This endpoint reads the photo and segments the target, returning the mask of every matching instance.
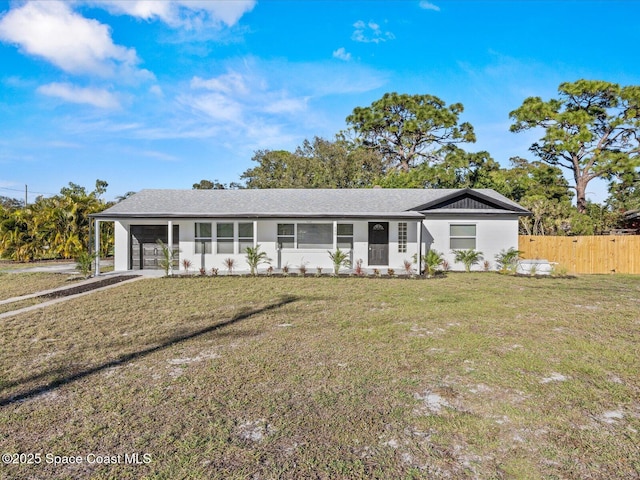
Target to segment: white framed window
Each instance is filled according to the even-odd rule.
[[[278,246],[279,249],[294,248],[295,246],[295,224],[278,224],[277,236]]]
[[[343,250],[353,250],[353,224],[345,224],[337,223],[337,248]]]
[[[217,253],[228,254],[234,254],[234,223],[216,223]]]
[[[476,249],[476,224],[450,224],[450,248],[453,250],[465,250]]]
[[[238,234],[239,252],[245,254],[247,247],[253,247],[254,243],[254,225],[251,221],[250,223],[238,223]]]
[[[407,230],[408,226],[407,222],[398,222],[398,253],[407,253]]]
[[[195,223],[195,254],[201,254],[203,253],[208,254],[212,253],[212,223]]]
[[[278,248],[283,249],[323,249],[332,250],[334,247],[334,223],[283,223],[277,225],[277,236]],[[353,224],[337,224],[337,246],[341,249],[353,249]]]
[[[301,223],[297,225],[297,248],[302,249],[333,249],[333,224],[329,223],[321,223],[305,224]]]

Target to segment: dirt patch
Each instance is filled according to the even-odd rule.
[[[38,296],[37,298],[50,299],[54,299],[82,293],[115,284],[138,277],[138,275],[121,275],[117,276],[109,277],[98,281],[76,286],[66,289],[59,290]]]

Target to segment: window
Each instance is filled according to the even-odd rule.
[[[253,247],[254,241],[253,223],[239,223],[238,226],[239,253],[246,253],[246,247]]]
[[[337,224],[337,248],[344,250],[353,250],[353,224]]]
[[[398,222],[398,253],[407,253],[407,222]]]
[[[294,248],[295,244],[295,224],[278,224],[278,248]]]
[[[450,225],[450,248],[456,250],[467,250],[476,248],[476,224],[460,224],[458,225]]]
[[[217,253],[230,254],[234,253],[234,223],[217,223]]]
[[[329,249],[333,248],[333,224],[297,224],[297,246],[301,249]]]
[[[195,223],[195,254],[201,254],[203,253],[208,254],[212,253],[212,223]]]

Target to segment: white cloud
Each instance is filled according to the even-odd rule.
[[[243,73],[231,69],[227,73],[208,79],[193,77],[190,83],[192,90],[207,90],[203,93],[197,92],[192,95],[185,95],[181,97],[183,102],[215,119],[222,119],[240,124],[246,123],[250,117],[267,114],[293,114],[306,110],[308,96],[292,96],[285,88],[271,89],[263,76],[250,72]]]
[[[333,57],[342,60],[347,61],[351,60],[351,54],[347,52],[345,48],[341,47],[333,52]]]
[[[102,7],[116,14],[124,14],[147,20],[153,20],[158,19],[175,28],[197,29],[210,26],[218,26],[223,24],[229,27],[235,25],[244,14],[252,10],[256,4],[256,0],[168,0],[164,1],[152,0],[95,0],[88,3]]]
[[[372,21],[366,23],[360,19],[353,26],[355,29],[352,35],[352,40],[363,43],[379,43],[395,39],[395,35],[389,31],[383,31],[380,26],[380,25]]]
[[[86,18],[72,11],[68,4],[57,0],[42,2],[30,2],[11,10],[0,19],[0,39],[19,46],[23,52],[43,58],[67,72],[75,74],[93,74],[105,77],[118,75],[125,78],[139,77],[148,78],[153,76],[149,71],[137,69],[138,59],[135,49],[129,48],[114,44],[109,27],[95,20]]]
[[[164,93],[162,89],[159,85],[155,84],[157,85],[152,85],[149,90],[149,92],[159,97],[164,97]]]
[[[40,87],[36,90],[42,94],[62,99],[68,102],[82,104],[88,104],[99,108],[110,109],[116,109],[120,107],[118,99],[112,93],[102,89],[88,88],[79,87],[66,83],[51,83]]]
[[[440,11],[440,7],[428,1],[424,0],[423,0],[419,3],[420,8],[427,10]]]
[[[207,80],[205,80],[196,76],[191,80],[191,88],[198,89],[203,89],[221,92],[227,94],[235,94],[246,95],[249,91],[246,82],[245,77],[238,73],[233,71]]]

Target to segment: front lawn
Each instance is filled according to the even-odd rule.
[[[5,320],[0,326],[0,433],[3,453],[41,454],[39,465],[0,465],[2,478],[191,478],[195,479],[408,478],[635,478],[640,476],[640,314],[640,276],[588,276],[572,279],[526,278],[476,273],[423,281],[401,279],[221,277],[142,280]]]
[[[0,272],[0,301],[14,297],[25,295],[68,285],[81,279],[81,277],[58,273],[42,273],[38,272],[30,273],[10,273]]]

